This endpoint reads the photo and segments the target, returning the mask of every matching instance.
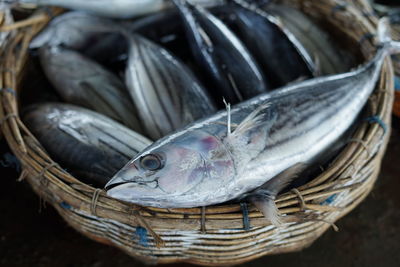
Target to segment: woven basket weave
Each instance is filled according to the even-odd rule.
[[[30,39],[49,22],[48,10],[37,10],[30,18],[10,25],[2,26],[1,30],[12,30],[15,34],[8,40],[6,48],[2,51],[0,85],[3,89],[0,96],[0,117],[3,133],[9,145],[22,164],[23,170],[20,179],[27,181],[41,198],[54,206],[59,213],[70,225],[83,234],[97,241],[118,247],[130,255],[149,263],[164,263],[187,262],[205,265],[229,265],[242,263],[266,255],[300,250],[308,246],[329,228],[336,227],[333,223],[356,207],[370,192],[377,177],[390,132],[390,117],[393,99],[393,72],[390,58],[385,61],[377,87],[368,103],[368,120],[360,123],[353,137],[326,170],[303,186],[279,196],[276,201],[281,213],[294,216],[287,216],[288,220],[279,228],[272,226],[254,207],[238,204],[186,209],[162,209],[138,206],[121,202],[106,196],[105,192],[82,183],[70,175],[51,159],[39,143],[20,120],[18,96],[21,87],[20,82],[29,59],[27,49]],[[343,5],[343,1],[327,0],[322,1],[300,0],[280,1],[299,9],[330,27],[348,43],[348,47],[360,55],[364,61],[372,57],[375,51],[371,38],[365,38],[375,33],[375,25],[364,17],[353,5]],[[60,10],[54,9],[53,14]]]

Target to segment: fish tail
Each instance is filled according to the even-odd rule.
[[[390,22],[388,17],[384,17],[379,20],[377,30],[377,40],[379,44],[385,48],[388,54],[396,54],[400,53],[400,42],[398,41],[394,41],[391,36],[391,31]]]

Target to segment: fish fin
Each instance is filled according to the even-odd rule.
[[[245,118],[236,128],[232,133],[231,136],[241,136],[246,132],[256,127],[257,127],[262,120],[262,116],[264,115],[260,113],[265,109],[270,106],[269,102],[263,104],[258,107]]]
[[[278,209],[273,198],[268,194],[264,194],[266,195],[261,195],[253,196],[249,197],[250,202],[264,215],[264,217],[277,227],[281,226],[282,224],[282,220]]]
[[[277,175],[262,186],[258,189],[251,193],[248,198],[255,206],[265,217],[268,220],[273,224],[278,227],[283,224],[280,216],[279,211],[275,203],[275,199],[279,192],[289,185],[293,180],[297,178],[300,173],[305,170],[307,165],[301,162],[296,164]]]
[[[230,136],[231,134],[231,104],[226,102],[225,98],[223,98],[223,102],[225,105],[227,113],[227,136]]]

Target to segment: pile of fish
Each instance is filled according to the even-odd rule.
[[[281,219],[274,203],[275,196],[289,184],[303,171],[313,165],[335,145],[356,120],[375,86],[385,57],[399,50],[399,45],[388,38],[386,20],[381,21],[378,34],[381,45],[373,59],[355,70],[348,72],[352,63],[326,32],[301,12],[291,8],[274,4],[258,5],[242,0],[223,1],[183,0],[112,1],[112,5],[103,1],[19,0],[24,3],[55,5],[92,12],[98,16],[78,11],[68,12],[53,19],[49,24],[30,44],[33,56],[37,55],[44,73],[62,101],[38,103],[25,108],[24,121],[52,157],[66,169],[86,183],[105,188],[111,197],[141,205],[168,208],[194,207],[218,204],[229,201],[251,201],[273,223],[278,225]],[[118,20],[110,19],[117,17],[130,19]]]

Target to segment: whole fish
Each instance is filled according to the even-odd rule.
[[[83,182],[91,183],[102,188],[117,171],[121,169],[126,163],[140,151],[152,143],[151,141],[144,137],[110,119],[93,111],[67,104],[53,103],[30,106],[24,116],[24,121],[28,127],[54,160],[58,162],[69,171],[81,178]]]
[[[171,4],[170,0],[11,0],[16,3],[23,4],[33,4],[43,6],[57,6],[70,9],[86,11],[102,16],[114,18],[133,18],[139,16],[147,15],[147,14],[161,11],[170,8]],[[191,0],[195,3],[205,6],[210,6],[223,3],[223,0]]]
[[[287,28],[303,46],[309,55],[314,59],[315,67],[315,72],[322,76],[332,74],[342,73],[350,70],[354,61],[351,59],[351,55],[345,54],[333,42],[332,38],[315,23],[309,18],[297,9],[282,5],[276,5],[270,4],[265,7],[267,11],[281,20],[283,26]]]
[[[280,217],[274,202],[275,196],[290,182],[295,178],[297,172],[312,164],[315,159],[331,147],[353,123],[366,103],[378,80],[384,59],[391,53],[400,52],[400,43],[390,41],[387,20],[381,20],[378,27],[378,37],[382,45],[373,59],[358,69],[347,73],[316,78],[294,84],[249,100],[236,106],[230,111],[220,112],[158,141],[133,158],[106,186],[107,194],[111,197],[141,205],[168,208],[198,207],[216,204],[246,196],[257,206],[272,223],[279,225]]]
[[[191,4],[185,0],[173,0],[180,12],[183,19],[189,41],[191,45],[192,52],[198,63],[205,68],[209,76],[214,82],[215,90],[220,90],[219,95],[223,96],[229,103],[237,103],[244,100],[267,91],[269,87],[255,61],[246,48],[241,42],[228,28],[224,23],[205,9]]]
[[[126,70],[126,83],[132,98],[138,110],[139,115],[147,132],[151,138],[157,139],[173,131],[183,127],[189,123],[201,118],[215,113],[216,109],[213,102],[207,94],[205,90],[188,68],[165,49],[139,35],[127,34],[129,42],[129,53],[128,62]]]
[[[231,10],[234,20],[234,26],[236,27],[238,36],[250,51],[263,71],[265,76],[274,88],[282,86],[301,78],[311,78],[316,71],[316,67],[312,57],[296,37],[286,28],[280,23],[278,19],[265,11],[242,0],[232,0]]]
[[[56,46],[45,46],[39,49],[41,64],[47,77],[64,100],[70,103],[91,109],[107,116],[121,123],[138,132],[141,130],[140,124],[132,101],[125,85],[118,77],[95,62],[72,50]]]

